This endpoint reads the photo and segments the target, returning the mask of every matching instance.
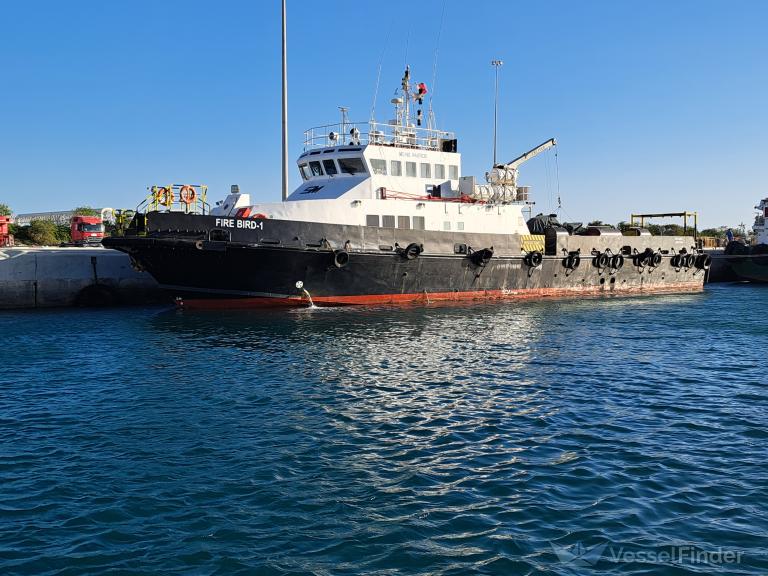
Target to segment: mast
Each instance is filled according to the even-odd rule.
[[[288,109],[287,90],[287,52],[286,17],[286,0],[282,0],[282,200],[285,201],[288,196],[288,140],[287,125],[288,121],[287,116]]]
[[[498,73],[499,69],[503,64],[503,60],[492,60],[491,64],[495,69],[495,86],[494,109],[493,145],[493,166],[496,166],[497,156],[497,119],[498,97]]]

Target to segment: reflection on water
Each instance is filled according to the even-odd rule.
[[[136,573],[491,574],[577,574],[584,569],[562,563],[551,546],[594,545],[605,541],[637,551],[681,544],[745,550],[745,563],[714,570],[729,574],[759,574],[768,570],[764,537],[768,524],[758,505],[766,496],[766,406],[762,357],[767,331],[752,311],[768,294],[758,288],[680,296],[365,308],[328,308],[223,312],[177,310],[64,311],[0,316],[14,327],[12,346],[3,350],[7,379],[0,402],[0,548],[7,554],[0,566],[22,574],[103,574],[108,568]],[[647,574],[648,564],[600,559],[602,573]],[[664,566],[659,573],[701,573],[700,566]],[[87,345],[72,346],[70,326],[88,335]]]

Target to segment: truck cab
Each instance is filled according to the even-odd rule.
[[[73,216],[71,220],[71,235],[72,243],[77,246],[83,246],[90,245],[99,246],[104,236],[104,225],[101,216]]]

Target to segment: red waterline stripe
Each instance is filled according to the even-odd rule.
[[[564,298],[585,295],[630,295],[699,292],[703,291],[703,285],[699,283],[677,283],[663,286],[650,287],[646,286],[607,290],[600,287],[522,289],[516,290],[500,290],[449,292],[393,294],[334,296],[323,296],[311,297],[314,303],[320,305],[361,305],[411,303],[427,303],[439,301],[496,300],[523,300],[539,298]],[[193,299],[177,299],[179,306],[186,308],[225,309],[240,308],[263,307],[307,306],[308,298],[297,296],[295,297],[260,297]]]

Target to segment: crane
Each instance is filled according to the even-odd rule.
[[[547,150],[557,145],[555,138],[550,138],[550,139],[523,154],[506,164],[498,164],[494,166],[494,168],[505,169],[517,169],[519,165]]]

